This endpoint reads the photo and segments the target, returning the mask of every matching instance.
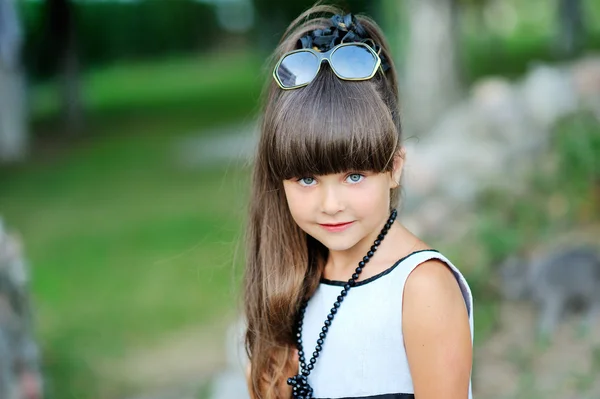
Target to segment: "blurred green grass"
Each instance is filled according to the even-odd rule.
[[[256,110],[259,93],[264,80],[262,69],[264,61],[258,55],[249,52],[219,53],[177,57],[158,60],[118,63],[101,69],[88,71],[82,77],[81,85],[82,99],[88,121],[86,135],[95,131],[106,133],[107,126],[139,118],[179,125],[178,119],[185,118],[184,123],[191,122],[196,123],[196,128],[219,124],[244,117]],[[31,113],[37,131],[43,133],[60,128],[58,116],[60,100],[58,82],[54,80],[34,85],[31,97]]]
[[[235,302],[233,254],[240,225],[242,189],[234,183],[243,180],[244,174],[236,169],[229,172],[221,168],[185,173],[173,169],[164,161],[164,140],[149,140],[141,149],[137,143],[114,141],[120,151],[143,152],[148,163],[140,162],[136,165],[125,165],[114,157],[110,146],[93,147],[77,155],[78,163],[66,162],[39,172],[34,168],[20,177],[18,186],[14,185],[2,194],[0,204],[9,224],[18,228],[23,236],[33,268],[33,289],[39,334],[48,372],[63,393],[84,370],[69,367],[64,376],[54,375],[54,371],[62,369],[75,359],[93,366],[102,359],[119,357],[127,350],[153,345],[162,336],[190,325],[207,324],[231,309]],[[88,393],[93,381],[79,383]],[[72,397],[83,397],[74,391]]]
[[[39,157],[19,167],[0,170],[0,208],[8,224],[21,232],[33,269],[32,287],[37,317],[37,326],[51,398],[116,397],[127,389],[104,380],[97,366],[108,359],[118,359],[128,351],[151,346],[169,333],[190,326],[205,325],[227,314],[235,306],[235,284],[240,271],[234,268],[234,257],[243,216],[246,172],[238,166],[217,166],[186,170],[177,164],[173,150],[179,139],[188,135],[201,135],[205,128],[227,121],[252,118],[259,89],[258,64],[249,58],[238,58],[236,62],[222,60],[205,63],[195,59],[144,65],[123,66],[86,75],[83,83],[90,95],[85,99],[92,114],[107,120],[116,116],[120,123],[94,123],[86,133],[90,137],[60,150],[51,157]],[[52,85],[43,85],[35,95],[37,129],[48,128],[56,111],[51,100]],[[35,132],[43,137],[45,130]]]

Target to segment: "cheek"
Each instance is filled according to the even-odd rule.
[[[290,183],[284,183],[284,190],[289,209],[291,214],[293,218],[297,221],[302,218],[302,214],[306,207],[306,196],[301,193],[296,187],[292,187]]]
[[[360,187],[358,191],[354,192],[352,196],[355,205],[368,212],[385,206],[389,201],[389,189],[384,180],[376,180]]]

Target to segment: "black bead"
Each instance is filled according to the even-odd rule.
[[[343,300],[346,296],[350,288],[356,286],[356,282],[365,265],[372,257],[393,224],[397,214],[396,209],[393,209],[385,225],[371,247],[367,254],[359,264],[351,278],[344,284],[344,288],[337,297],[337,301],[334,303],[330,313],[325,321],[314,351],[313,356],[310,360],[310,364],[306,365],[305,360],[301,336],[302,336],[303,316],[305,314],[308,304],[308,300],[303,300],[300,306],[296,332],[299,361],[302,372],[287,380],[288,385],[294,385],[293,394],[293,399],[312,399],[313,389],[308,385],[307,378],[314,366],[321,350],[329,327]]]

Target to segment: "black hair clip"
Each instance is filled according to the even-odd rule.
[[[356,42],[368,43],[380,57],[383,71],[387,71],[390,67],[388,60],[381,52],[381,47],[374,42],[368,35],[366,30],[354,16],[350,13],[342,16],[338,14],[334,15],[330,18],[331,26],[325,29],[315,29],[299,39],[299,44],[300,48],[313,48],[321,52],[326,52],[341,43]]]

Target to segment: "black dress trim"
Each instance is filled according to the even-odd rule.
[[[337,399],[413,399],[415,398],[414,394],[396,393],[390,393],[392,394],[387,394],[368,396],[354,397],[334,398]],[[332,398],[317,398],[320,399],[334,399]]]
[[[396,262],[392,266],[385,270],[373,276],[361,281],[355,282],[355,287],[367,284],[380,278],[388,274],[398,266],[402,262],[413,255],[424,252],[434,252],[439,253],[439,251],[432,249],[425,249],[421,250],[415,251],[407,255]],[[348,282],[346,281],[332,280],[321,278],[320,281],[323,284],[337,286],[343,286]],[[364,398],[373,398],[380,399],[379,396],[370,396]],[[389,398],[382,395],[381,399],[387,399]],[[388,399],[396,399],[397,398],[393,396]],[[342,399],[354,399],[352,398],[339,398]]]

